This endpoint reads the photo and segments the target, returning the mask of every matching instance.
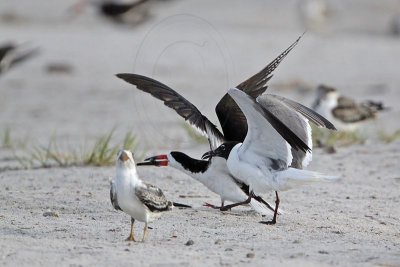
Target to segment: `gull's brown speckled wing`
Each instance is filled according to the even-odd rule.
[[[161,189],[157,187],[150,184],[144,184],[144,186],[138,187],[135,188],[135,193],[136,195],[139,199],[150,211],[155,212],[159,212],[169,210],[172,208],[172,203],[166,199],[166,198]]]
[[[341,96],[338,100],[338,105],[332,111],[332,115],[339,120],[346,123],[351,123],[358,122],[373,118],[375,117],[376,110],[366,105],[362,105],[358,104],[354,101],[352,99]]]

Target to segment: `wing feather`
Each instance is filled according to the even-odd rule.
[[[343,107],[338,106],[332,110],[332,114],[335,118],[340,120],[345,123],[353,123],[362,121],[370,119],[375,117],[375,112],[369,108],[365,106]]]
[[[297,107],[298,105],[302,106],[302,105],[294,101],[281,97],[273,95],[267,94],[259,96],[256,100],[261,106],[269,111],[277,117],[281,121],[311,149],[312,149],[312,140],[311,129],[308,118],[298,111]],[[307,166],[312,159],[312,155],[311,151],[295,150],[297,149],[292,148],[291,151],[293,158],[291,163],[291,167],[302,169],[302,168]]]
[[[182,117],[193,127],[208,138],[211,149],[215,149],[225,141],[224,137],[214,124],[209,121],[194,105],[171,88],[160,82],[145,76],[134,74],[123,73],[115,75],[118,77],[129,83],[135,85],[140,90],[150,94],[156,98],[163,101],[166,106],[174,110]]]
[[[38,48],[34,48],[25,46],[24,45],[16,46],[11,44],[7,44],[0,47],[0,74],[20,63],[38,54],[39,50]]]
[[[139,199],[149,210],[153,212],[157,212],[169,210],[172,208],[172,203],[166,199],[166,198],[161,189],[157,187],[150,184],[144,184],[144,186],[142,187],[136,187],[135,189],[135,193],[136,195]]]
[[[268,98],[274,98],[282,102],[282,104],[286,105],[302,115],[313,123],[318,127],[322,127],[327,128],[332,130],[336,130],[335,126],[328,120],[316,112],[309,108],[295,101],[288,99],[284,97],[271,94],[268,94]]]
[[[216,106],[216,112],[226,140],[235,141],[243,142],[247,133],[247,125],[246,118],[241,110],[228,93],[226,93]],[[267,88],[266,84],[272,77],[272,73],[289,53],[297,44],[300,40],[302,36],[301,36],[276,58],[260,71],[236,87],[237,88],[245,92],[252,97],[255,98],[265,92]]]

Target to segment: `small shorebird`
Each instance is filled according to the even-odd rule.
[[[134,222],[137,220],[145,223],[142,241],[144,242],[147,236],[148,223],[161,216],[162,212],[167,211],[172,209],[173,203],[167,200],[160,188],[145,183],[139,179],[136,169],[132,152],[125,150],[123,150],[118,153],[116,167],[116,180],[111,181],[110,198],[113,206],[116,210],[120,210],[131,216],[131,229],[130,234],[127,239],[127,241],[136,241],[134,235]]]
[[[208,120],[193,104],[168,86],[158,81],[141,75],[124,73],[125,74],[117,74],[118,77],[134,85],[140,90],[149,93],[153,96],[163,101],[165,105],[173,109],[193,127],[208,138],[211,149],[215,149],[226,140],[244,141],[247,131],[247,126],[246,119],[240,109],[228,94],[225,94],[216,107],[216,112],[224,134],[221,133],[213,123]],[[199,160],[192,158],[181,152],[172,152],[167,155],[161,155],[149,158],[144,162],[137,165],[170,166],[182,171],[203,184],[211,191],[217,194],[221,197],[221,206],[216,206],[206,203],[205,206],[226,210],[230,209],[230,205],[226,206],[224,204],[225,200],[231,201],[235,203],[244,201],[248,198],[249,192],[246,185],[235,179],[229,172],[226,166],[226,161],[220,158],[206,160]],[[258,96],[265,92],[267,88],[267,83],[272,77],[272,72],[277,68],[280,63],[298,43],[301,36],[275,59],[259,72],[237,86],[240,89],[254,97]],[[267,214],[272,207],[260,197],[258,197],[249,203],[255,210],[263,214]]]
[[[338,178],[306,170],[290,167],[294,159],[293,149],[303,152],[305,156],[302,160],[302,164],[306,165],[311,159],[311,129],[307,118],[289,106],[285,107],[281,106],[279,111],[274,110],[276,99],[267,94],[259,96],[255,99],[238,89],[230,89],[228,92],[243,112],[247,120],[248,130],[245,140],[241,142],[234,141],[224,143],[214,150],[207,153],[202,157],[224,157],[227,161],[227,167],[234,177],[249,186],[249,199],[258,195],[274,189],[276,196],[274,218],[267,224],[275,224],[279,205],[278,191],[290,189],[300,184],[314,181],[333,180]]]
[[[387,109],[381,102],[367,101],[361,103],[357,103],[352,99],[340,95],[340,94],[335,88],[321,85],[317,89],[317,97],[313,105],[314,110],[335,124],[339,130],[352,131],[358,128],[362,124],[376,118],[377,112]]]
[[[38,53],[38,49],[29,47],[26,45],[16,45],[9,43],[4,44],[0,45],[0,75],[7,70],[16,65],[28,59]]]

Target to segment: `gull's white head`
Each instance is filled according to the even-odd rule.
[[[118,152],[117,159],[117,167],[134,168],[135,166],[135,162],[133,158],[133,154],[131,151],[125,150],[121,150]]]
[[[319,113],[323,116],[330,118],[331,114],[331,110],[337,106],[338,104],[338,100],[340,96],[338,92],[335,88],[323,85],[319,85],[317,89],[317,97],[315,102],[313,106],[314,110]]]

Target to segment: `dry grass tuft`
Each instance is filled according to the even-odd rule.
[[[137,145],[136,138],[131,132],[126,133],[122,141],[120,142],[114,142],[114,129],[107,134],[101,136],[95,141],[93,146],[88,150],[83,147],[76,149],[61,147],[55,135],[50,140],[46,146],[40,145],[33,145],[29,148],[22,151],[22,156],[18,155],[14,150],[14,157],[20,164],[23,169],[40,168],[61,167],[78,166],[107,166],[114,165],[116,156],[120,149],[135,150]]]

